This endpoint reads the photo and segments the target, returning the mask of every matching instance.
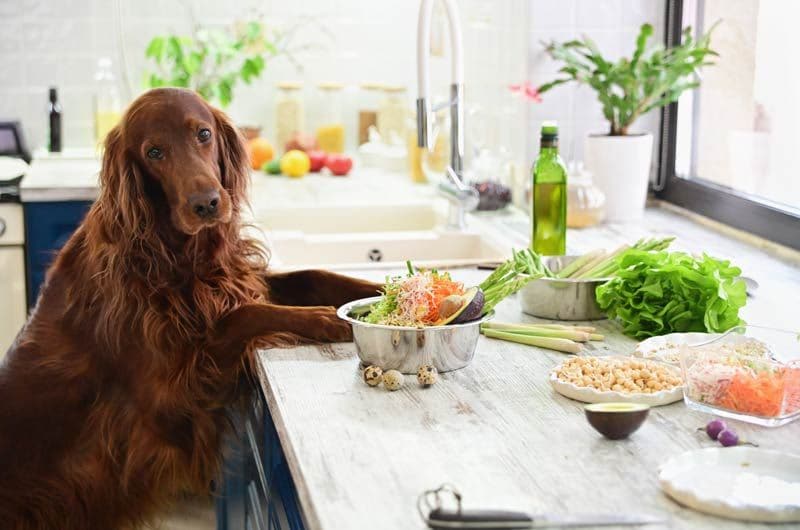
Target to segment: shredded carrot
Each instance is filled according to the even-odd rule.
[[[428,310],[421,320],[426,323],[433,324],[439,320],[439,308],[442,302],[445,298],[454,294],[464,294],[464,289],[463,284],[452,280],[447,276],[434,275],[431,288],[428,293],[427,306]]]
[[[766,371],[755,373],[748,371],[738,371],[729,382],[718,404],[728,409],[765,416],[779,416],[788,411],[783,410],[785,390],[787,382],[791,382],[796,385],[798,381],[787,381],[787,375],[794,379],[798,379],[798,374],[788,374],[797,370],[780,369],[774,372]]]

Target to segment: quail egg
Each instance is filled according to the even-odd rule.
[[[423,365],[419,367],[417,374],[417,379],[420,385],[424,386],[428,386],[432,385],[438,381],[438,371],[434,366],[430,365]]]
[[[382,380],[383,376],[383,370],[379,367],[374,365],[370,365],[365,368],[363,372],[363,380],[370,386],[376,386],[380,384]]]
[[[389,370],[383,374],[383,383],[385,388],[390,391],[395,391],[402,387],[404,383],[404,379],[403,374],[396,370]]]

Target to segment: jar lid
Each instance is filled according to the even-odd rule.
[[[277,88],[288,90],[295,90],[304,88],[302,82],[296,81],[281,81],[276,84]]]
[[[324,90],[339,90],[343,88],[343,84],[338,82],[321,82],[317,85],[319,89]]]

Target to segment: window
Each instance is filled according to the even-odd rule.
[[[707,30],[717,21],[721,21],[712,35],[712,46],[720,55],[716,65],[703,69],[701,88],[683,96],[663,112],[659,179],[655,188],[660,197],[707,216],[800,250],[800,70],[794,67],[792,57],[800,56],[800,42],[795,37],[795,22],[800,16],[800,3],[792,0],[744,0],[734,3],[723,0],[667,0],[667,45],[677,41],[682,27],[691,26],[699,33]]]

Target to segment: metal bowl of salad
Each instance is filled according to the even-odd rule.
[[[472,321],[420,327],[374,324],[361,319],[374,305],[380,302],[381,296],[353,301],[338,309],[339,317],[352,324],[354,342],[360,359],[364,365],[373,365],[381,367],[384,371],[394,369],[407,374],[416,374],[420,366],[433,365],[440,372],[450,371],[462,368],[469,364],[474,356],[480,332],[480,325],[494,316],[492,311]]]
[[[408,275],[388,278],[382,289],[382,296],[353,301],[339,308],[338,316],[352,325],[354,340],[358,354],[364,364],[377,366],[384,370],[398,370],[404,373],[416,373],[421,366],[432,365],[441,373],[465,367],[474,356],[482,324],[492,317],[494,307],[506,297],[516,292],[534,278],[544,274],[539,256],[529,250],[513,251],[511,259],[503,263],[477,286],[468,287],[451,277],[449,273],[435,270],[416,269],[407,261]]]

